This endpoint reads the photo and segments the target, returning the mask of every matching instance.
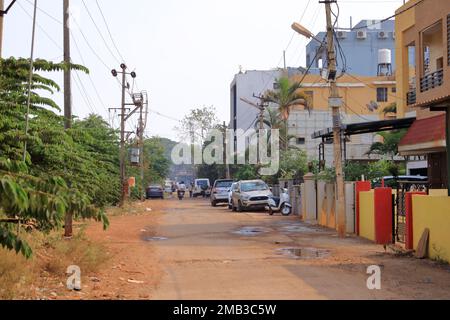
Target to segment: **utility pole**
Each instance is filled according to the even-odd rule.
[[[2,57],[2,53],[3,39],[3,33],[4,15],[3,11],[4,9],[4,0],[0,0],[0,58]]]
[[[27,106],[25,120],[25,137],[28,137],[30,113],[31,97],[31,93],[33,80],[34,62],[34,56],[35,34],[36,29],[37,9],[37,0],[35,0],[34,3],[33,17],[32,30],[32,39],[31,46],[30,61],[29,72],[28,85],[27,102]],[[26,160],[27,148],[27,141],[26,138],[24,143],[23,158],[23,162],[27,161]]]
[[[122,75],[122,89],[121,108],[121,112],[120,117],[121,121],[120,130],[120,159],[119,157],[120,165],[120,172],[121,190],[120,207],[123,207],[127,195],[126,188],[126,179],[125,156],[126,152],[125,147],[125,105],[126,83],[126,65],[121,63]]]
[[[71,74],[70,65],[71,61],[70,40],[70,25],[69,27],[70,11],[69,0],[63,0],[63,20],[64,54],[64,62],[66,65],[64,72],[64,125],[66,130],[71,128],[72,124],[72,106],[71,83]]]
[[[342,104],[339,94],[336,79],[337,68],[336,61],[336,55],[334,43],[334,29],[332,21],[331,4],[336,2],[336,0],[325,0],[320,3],[325,3],[326,11],[328,57],[328,73],[329,71],[328,81],[330,84],[331,90],[329,98],[329,105],[332,109],[333,124],[334,156],[334,163],[336,175],[337,191],[337,202],[338,232],[340,237],[346,237],[346,225],[345,202],[345,190],[342,160],[341,139],[341,131],[340,108]]]
[[[4,7],[4,0],[0,0],[0,58],[2,57],[2,53],[3,37],[3,31],[4,17],[8,12],[14,4],[16,1],[17,0],[12,0],[6,9]]]
[[[145,96],[145,99],[143,96],[143,102],[140,108],[139,127],[138,136],[139,140],[140,154],[140,172],[142,188],[141,197],[141,201],[145,200],[144,194],[146,189],[146,185],[144,179],[144,132],[146,127],[148,111],[147,108],[148,104],[147,100],[147,96]],[[144,118],[144,105],[146,106],[145,115],[145,121]]]
[[[70,27],[69,23],[70,15],[70,11],[69,0],[63,0],[63,35],[64,57],[64,62],[66,66],[64,70],[64,126],[65,130],[72,128],[72,106],[71,83],[71,74],[70,65],[71,61],[70,44]],[[73,233],[73,217],[72,212],[66,212],[65,217],[65,223],[64,227],[65,231],[64,237],[68,238],[72,237]]]
[[[127,196],[127,190],[128,183],[126,175],[126,139],[129,139],[124,135],[130,133],[125,131],[125,124],[127,119],[137,111],[139,107],[134,109],[130,114],[126,115],[126,113],[128,110],[126,100],[126,90],[128,87],[126,77],[129,74],[132,78],[136,78],[136,72],[127,73],[127,67],[124,62],[120,66],[122,71],[118,71],[114,69],[111,72],[114,77],[117,77],[119,73],[122,75],[122,82],[121,80],[122,91],[120,112],[120,149],[119,153],[120,169],[120,183],[121,193],[119,205],[122,208],[124,204]],[[134,103],[130,105],[135,105]]]

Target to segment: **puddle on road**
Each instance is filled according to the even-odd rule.
[[[330,251],[325,249],[322,249],[307,247],[305,248],[286,248],[278,249],[277,251],[282,254],[294,259],[318,259],[327,257],[330,255]]]
[[[151,242],[154,241],[164,241],[169,239],[165,237],[145,237],[144,240],[145,241]]]
[[[262,227],[244,227],[236,231],[233,231],[232,233],[240,235],[249,236],[253,236],[269,232],[270,231],[266,228]]]

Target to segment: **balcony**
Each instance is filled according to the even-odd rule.
[[[416,102],[416,90],[414,90],[416,89],[412,90],[407,93],[407,97],[406,102],[407,100],[407,105],[414,105]]]
[[[437,87],[442,86],[443,82],[443,78],[444,74],[443,69],[440,69],[421,78],[420,83],[420,88],[421,92],[425,92]]]

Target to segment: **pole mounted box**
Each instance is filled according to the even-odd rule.
[[[341,108],[343,104],[342,98],[340,97],[329,97],[328,101],[329,103],[329,107],[332,108]]]

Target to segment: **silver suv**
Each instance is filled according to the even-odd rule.
[[[228,191],[233,183],[234,182],[233,180],[225,179],[220,179],[215,181],[212,189],[211,196],[211,204],[214,208],[218,203],[228,203]]]
[[[231,200],[231,206],[233,211],[241,212],[245,209],[258,209],[265,208],[268,204],[269,198],[272,197],[272,193],[269,187],[264,181],[260,180],[248,180],[238,182],[234,187],[232,191]]]

